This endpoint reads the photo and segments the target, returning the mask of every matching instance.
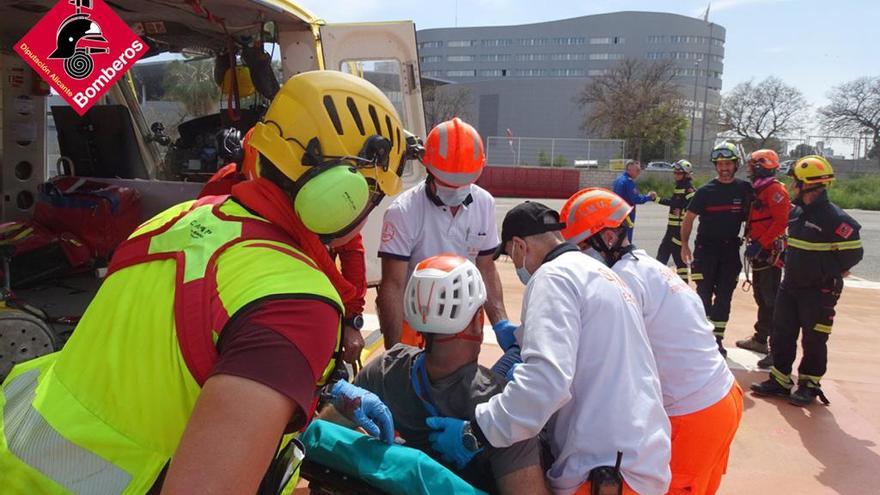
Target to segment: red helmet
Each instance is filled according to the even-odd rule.
[[[433,128],[427,137],[423,162],[436,181],[450,187],[462,187],[475,183],[480,176],[485,162],[485,156],[482,140],[478,132],[470,125],[456,117],[451,120],[442,123]]]
[[[577,192],[565,203],[560,212],[560,221],[565,223],[566,227],[562,231],[562,235],[567,241],[578,244],[607,228],[616,228],[628,220],[628,216],[633,207],[619,196],[611,191],[601,188],[588,188]]]

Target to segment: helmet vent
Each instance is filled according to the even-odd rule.
[[[395,128],[396,138],[396,143],[397,147],[402,147],[403,145],[401,138],[400,130],[399,128]]]
[[[382,131],[380,122],[374,106],[369,104],[368,110],[375,129],[376,134],[381,135],[381,131]]]
[[[455,304],[451,305],[450,319],[454,319],[456,318],[459,307],[459,305]]]
[[[387,135],[393,146],[393,144],[394,136],[390,117],[386,114],[385,119],[388,133]]]
[[[334,102],[331,96],[325,95],[323,99],[324,105],[330,119],[333,124],[335,129],[340,136],[344,134],[342,125]]]
[[[349,97],[346,100],[347,106],[361,135],[365,135],[365,131],[361,116],[353,98]]]

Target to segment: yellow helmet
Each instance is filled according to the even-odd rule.
[[[835,180],[833,169],[830,163],[826,158],[816,155],[809,155],[798,160],[791,168],[790,173],[796,180],[805,184],[818,184],[829,183]]]
[[[249,144],[294,183],[294,208],[307,228],[319,234],[335,237],[346,234],[364,218],[385,195],[396,195],[400,190],[406,145],[404,131],[400,118],[389,99],[377,88],[366,80],[340,72],[327,70],[301,73],[289,79],[273,99],[263,119],[254,128]]]

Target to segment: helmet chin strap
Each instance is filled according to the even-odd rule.
[[[631,246],[623,247],[621,246],[626,237],[625,230],[622,226],[613,229],[617,234],[617,239],[612,245],[608,245],[601,234],[601,232],[589,238],[588,242],[594,249],[605,256],[607,266],[612,266],[627,252],[631,250]]]

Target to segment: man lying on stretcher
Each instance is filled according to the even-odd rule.
[[[459,256],[441,255],[426,259],[417,265],[406,288],[404,300],[405,315],[410,326],[423,334],[426,342],[425,350],[398,343],[381,357],[368,362],[353,383],[376,394],[391,410],[395,427],[408,446],[422,450],[447,466],[469,483],[491,493],[511,494],[515,493],[548,494],[541,464],[541,449],[538,437],[523,441],[506,448],[484,446],[468,432],[461,433],[471,439],[474,455],[459,459],[442,458],[430,447],[428,418],[445,416],[473,420],[474,407],[503,390],[509,365],[506,355],[492,371],[477,364],[483,335],[482,306],[486,300],[486,290],[479,272],[471,262]],[[323,418],[342,424],[351,423],[329,406],[322,414]]]

